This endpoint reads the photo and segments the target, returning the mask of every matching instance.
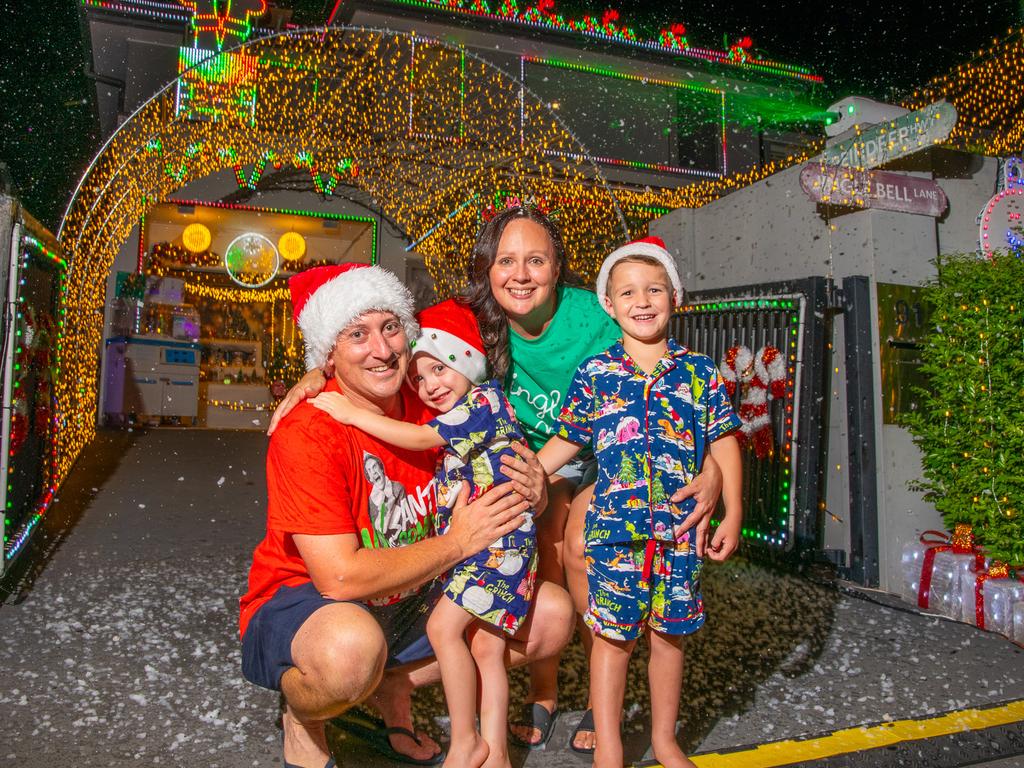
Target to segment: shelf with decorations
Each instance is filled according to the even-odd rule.
[[[209,428],[246,429],[266,429],[273,401],[268,386],[262,358],[262,342],[254,340],[214,338],[204,338],[200,342],[203,353],[200,390],[200,421]]]
[[[262,361],[262,342],[254,340],[234,339],[207,339],[200,339],[202,353],[201,376],[204,381],[226,384],[258,384],[265,385],[266,374]]]

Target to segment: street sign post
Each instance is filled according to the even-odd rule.
[[[939,217],[945,211],[948,202],[944,191],[933,180],[884,171],[866,171],[811,162],[803,167],[800,176],[800,185],[812,201],[843,207],[868,208]]]
[[[825,149],[818,161],[825,165],[867,169],[874,168],[906,155],[928,148],[946,139],[950,134],[957,121],[956,109],[943,99],[920,110],[914,111],[890,121],[865,128],[858,136],[845,140]]]

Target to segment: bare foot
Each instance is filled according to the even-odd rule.
[[[487,743],[475,732],[471,740],[461,741],[452,741],[449,746],[447,756],[441,768],[481,768],[488,759],[489,749]]]
[[[285,762],[298,766],[318,768],[324,765],[330,758],[330,753],[327,745],[323,720],[310,723],[302,723],[295,716],[287,705],[281,717],[284,737],[283,755]]]
[[[507,749],[493,749],[488,745],[489,750],[486,761],[482,764],[482,768],[512,768]]]
[[[540,743],[543,738],[543,734],[541,730],[528,724],[520,722],[521,723],[510,723],[509,730],[520,741],[529,745],[535,745]],[[553,713],[557,707],[557,705],[554,699],[539,699],[534,702],[527,702],[527,705],[534,703],[538,704],[544,707],[549,713]]]
[[[386,672],[379,686],[370,697],[367,703],[377,710],[388,727],[404,728],[410,732],[414,732],[411,711],[411,698],[413,686],[406,674]],[[389,741],[395,752],[420,760],[426,760],[440,753],[442,748],[427,734],[422,732],[415,732],[416,739],[402,733],[389,733]]]
[[[655,759],[665,768],[696,768],[696,764],[689,760],[679,747],[674,738],[669,742],[656,744],[652,743],[652,749]]]

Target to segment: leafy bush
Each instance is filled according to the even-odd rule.
[[[1024,564],[1024,409],[1024,262],[1014,254],[998,254],[991,262],[970,254],[955,254],[938,258],[938,276],[925,290],[934,328],[925,341],[921,356],[929,387],[917,392],[917,409],[903,419],[924,454],[924,480],[917,484],[942,515],[949,531],[958,523],[968,523],[990,557],[1014,564]]]

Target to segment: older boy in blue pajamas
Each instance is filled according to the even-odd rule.
[[[720,375],[709,357],[691,352],[668,336],[668,322],[682,289],[674,263],[658,238],[649,238],[620,247],[604,261],[597,282],[598,294],[623,331],[622,340],[579,365],[560,415],[559,433],[537,454],[549,474],[584,445],[592,445],[600,471],[584,530],[590,605],[584,619],[596,637],[590,665],[596,737],[594,766],[623,765],[620,731],[626,666],[637,637],[647,632],[651,643],[650,675],[660,683],[652,692],[652,745],[655,757],[666,768],[693,766],[676,744],[675,731],[682,679],[682,636],[695,632],[705,621],[699,583],[701,564],[694,530],[681,527],[695,500],[689,498],[680,507],[669,502],[670,496],[700,472],[704,457],[711,451],[723,470],[725,515],[707,552],[714,559],[725,559],[738,545],[741,520],[739,444],[731,433],[740,426]]]

